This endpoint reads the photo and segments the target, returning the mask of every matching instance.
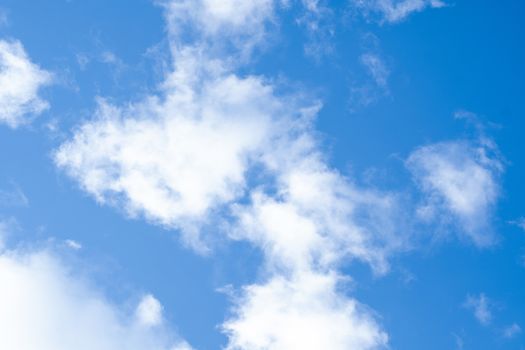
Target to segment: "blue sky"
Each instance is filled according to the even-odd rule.
[[[525,205],[523,156],[525,53],[522,43],[524,6],[517,1],[361,0],[194,0],[113,0],[50,0],[43,2],[1,0],[0,11],[0,311],[0,349],[132,349],[186,350],[191,349],[353,349],[525,349]]]

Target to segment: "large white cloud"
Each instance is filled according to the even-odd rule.
[[[119,350],[124,349],[135,350],[187,350],[191,349],[185,342],[178,339],[162,321],[160,304],[151,296],[145,297],[136,310],[127,310],[112,303],[87,278],[79,276],[72,268],[67,266],[51,249],[24,250],[20,249],[9,249],[0,245],[0,325],[0,348],[22,350]],[[0,221],[0,242],[6,233]]]
[[[435,219],[458,223],[460,231],[467,235],[476,245],[483,246],[493,243],[494,236],[491,227],[493,209],[500,194],[499,181],[499,176],[502,170],[502,164],[495,152],[495,147],[491,141],[482,138],[481,142],[461,141],[452,141],[428,145],[416,149],[407,160],[407,165],[425,195],[425,201],[419,209],[419,217],[431,221]]]
[[[167,75],[160,95],[121,107],[101,101],[95,117],[78,127],[71,138],[55,152],[55,162],[101,203],[113,205],[132,215],[140,215],[157,224],[182,230],[187,241],[200,248],[200,229],[208,224],[219,237],[246,240],[261,248],[265,255],[264,282],[246,287],[235,300],[231,316],[222,327],[229,337],[228,349],[376,349],[386,345],[387,338],[371,312],[340,290],[341,277],[336,272],[340,262],[350,258],[368,262],[379,272],[386,271],[388,253],[403,245],[403,240],[396,234],[399,221],[396,196],[357,186],[325,162],[312,124],[321,104],[298,94],[284,94],[267,78],[235,73],[246,57],[241,41],[248,46],[261,41],[260,36],[273,18],[275,2],[201,1],[165,1],[173,58],[173,68]],[[238,7],[240,12],[229,13]]]
[[[49,107],[48,102],[42,99],[39,95],[39,89],[51,82],[51,74],[41,69],[30,60],[22,45],[19,41],[12,41],[0,40],[0,123],[4,123],[13,128],[15,128],[30,121],[32,116],[40,113]]]
[[[191,232],[194,224],[205,221],[211,211],[242,196],[246,183],[245,173],[271,137],[275,115],[287,112],[280,101],[273,96],[272,88],[264,84],[259,78],[251,77],[242,79],[233,75],[227,75],[201,82],[199,87],[177,84],[177,88],[168,92],[164,100],[153,98],[128,108],[120,108],[101,103],[96,119],[83,125],[77,130],[73,139],[62,145],[56,154],[56,162],[81,183],[82,187],[102,202],[108,202],[124,207],[129,214],[143,214],[151,220],[169,227],[178,227]]]

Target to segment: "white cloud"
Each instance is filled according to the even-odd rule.
[[[326,349],[337,350],[366,350],[383,348],[387,342],[387,336],[370,316],[369,312],[355,300],[343,297],[336,292],[337,276],[332,274],[319,274],[308,272],[290,279],[283,277],[274,277],[265,284],[245,287],[245,292],[238,302],[239,306],[234,317],[222,325],[229,336],[229,343],[226,349],[260,350],[264,349],[281,350],[297,349],[308,350]]]
[[[144,326],[149,327],[159,326],[162,322],[162,310],[163,308],[159,301],[152,295],[148,293],[148,295],[143,296],[136,310],[136,318],[139,324]]]
[[[22,45],[19,41],[12,41],[0,40],[0,123],[4,123],[13,128],[15,128],[30,121],[32,115],[39,114],[48,108],[49,104],[38,95],[39,89],[51,82],[51,74],[43,70],[30,61]]]
[[[211,55],[225,52],[246,59],[265,36],[267,27],[273,18],[276,5],[280,0],[253,0],[249,1],[239,0],[159,0],[158,3],[164,5],[172,50],[175,52],[187,46],[183,38],[189,36],[195,38],[190,45],[205,47],[206,52]]]
[[[234,238],[243,238],[251,241],[263,248],[272,268],[299,271],[310,269],[314,266],[324,268],[331,267],[342,259],[358,259],[368,262],[380,273],[387,268],[386,259],[390,250],[395,250],[404,244],[402,236],[397,234],[400,225],[394,217],[398,211],[396,197],[386,193],[381,193],[356,187],[338,173],[328,168],[312,154],[301,154],[300,159],[293,160],[293,152],[278,152],[290,162],[287,166],[279,165],[278,184],[279,192],[277,198],[264,194],[257,190],[253,191],[250,206],[236,206],[235,211],[239,221],[239,226],[234,234]],[[400,222],[402,217],[396,217]]]
[[[464,306],[472,310],[475,318],[484,326],[490,324],[492,317],[492,313],[490,309],[491,302],[483,293],[478,296],[468,296]]]
[[[245,186],[245,173],[252,158],[269,136],[270,120],[279,111],[283,111],[278,100],[273,97],[271,88],[263,84],[261,80],[253,77],[244,79],[231,75],[204,82],[199,92],[191,87],[182,87],[168,94],[165,101],[152,98],[140,104],[124,109],[101,103],[96,120],[88,122],[79,128],[71,141],[62,145],[56,154],[56,162],[81,183],[82,187],[101,202],[123,206],[130,215],[144,214],[150,220],[169,227],[178,227],[191,231],[192,223],[201,221],[217,206],[233,200],[240,196]]]
[[[492,210],[500,194],[499,183],[499,176],[502,171],[502,165],[495,153],[495,146],[485,140],[479,144],[466,141],[455,141],[439,143],[421,147],[414,151],[407,160],[407,165],[426,197],[426,201],[420,208],[418,213],[421,218],[430,221],[437,218],[444,220],[451,214],[459,224],[461,231],[469,237],[476,245],[481,246],[493,243],[493,236],[491,227]]]
[[[94,285],[85,278],[78,275],[50,250],[21,251],[0,249],[0,279],[3,283],[0,292],[0,348],[5,349],[30,350],[68,350],[72,349],[87,350],[155,349],[160,350],[191,349],[186,343],[177,339],[165,324],[152,328],[146,323],[136,322],[133,314],[109,301]]]
[[[375,321],[373,313],[337,289],[341,278],[336,272],[341,261],[356,259],[369,263],[379,272],[387,271],[387,254],[404,246],[403,236],[397,235],[400,219],[396,195],[359,187],[325,163],[312,123],[321,105],[298,94],[278,94],[279,88],[263,77],[236,75],[239,55],[244,56],[244,46],[231,53],[240,42],[255,45],[273,18],[273,1],[203,1],[163,1],[167,13],[174,68],[167,75],[160,94],[122,107],[111,105],[102,100],[94,118],[78,127],[71,138],[55,152],[55,162],[101,203],[112,205],[133,216],[140,215],[157,224],[182,230],[187,242],[202,250],[201,231],[208,231],[235,239],[250,241],[264,252],[266,283],[249,285],[237,299],[231,316],[222,326],[229,337],[229,349],[377,349],[386,345],[388,338]],[[296,338],[303,329],[309,333]]]
[[[513,324],[507,327],[503,330],[503,336],[508,339],[514,338],[516,336],[522,332],[522,330],[520,326],[518,324],[514,323]]]
[[[394,23],[402,21],[413,13],[422,11],[428,8],[438,8],[445,7],[446,3],[440,0],[351,0],[352,4],[365,13],[365,15],[374,14],[378,14],[381,16],[381,20],[385,22]]]

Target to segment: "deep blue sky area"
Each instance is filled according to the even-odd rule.
[[[359,186],[371,186],[385,192],[399,192],[402,203],[418,203],[425,197],[405,161],[420,146],[458,140],[475,143],[481,135],[493,140],[503,170],[494,175],[500,193],[485,213],[490,224],[482,229],[491,231],[496,238],[491,245],[481,248],[468,240],[459,225],[415,224],[413,243],[389,256],[389,271],[378,274],[367,264],[354,260],[343,263],[342,273],[352,278],[351,284],[341,289],[369,308],[389,338],[389,348],[401,350],[469,350],[525,350],[525,338],[521,330],[511,335],[505,333],[513,324],[525,330],[525,227],[517,225],[525,213],[524,117],[525,113],[525,3],[513,0],[491,1],[450,1],[442,8],[425,7],[394,23],[362,15],[347,1],[320,1],[327,9],[318,33],[311,34],[298,22],[305,10],[293,0],[289,8],[280,8],[268,28],[268,38],[238,70],[240,76],[252,74],[281,86],[284,94],[301,89],[308,100],[320,100],[324,104],[315,121],[315,134],[330,166]],[[0,40],[20,40],[31,61],[53,74],[53,84],[42,89],[39,95],[51,105],[29,124],[14,129],[0,123],[0,220],[12,224],[7,240],[12,247],[50,247],[68,265],[91,280],[110,301],[126,309],[129,298],[148,292],[161,301],[167,323],[196,349],[219,349],[229,342],[219,326],[229,317],[231,301],[224,287],[236,288],[265,279],[264,256],[258,248],[244,241],[215,242],[210,253],[197,253],[181,241],[179,230],[126,214],[125,209],[99,203],[53,163],[53,154],[60,145],[69,139],[80,123],[93,119],[99,97],[121,106],[158,92],[171,63],[164,10],[149,0],[0,0],[0,9],[7,19],[0,27]],[[378,58],[386,71],[386,84],[379,84],[362,61],[366,53]],[[467,299],[486,295],[491,322],[480,322]],[[26,201],[2,200],[2,193],[22,193]],[[70,239],[81,243],[83,249],[72,251],[60,243]],[[459,110],[474,114],[475,122],[453,117]],[[305,53],[305,45],[320,45],[316,53]],[[414,211],[406,215],[414,220]]]

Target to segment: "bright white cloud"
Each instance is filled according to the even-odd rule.
[[[133,216],[140,215],[157,224],[182,230],[187,242],[201,249],[200,229],[212,227],[215,234],[250,241],[264,252],[267,282],[246,287],[235,301],[231,316],[222,327],[229,336],[229,349],[376,349],[386,345],[387,337],[375,321],[372,313],[337,289],[341,278],[336,272],[340,262],[346,259],[358,259],[369,263],[380,273],[387,269],[386,258],[390,252],[403,246],[403,238],[397,235],[400,219],[395,195],[361,188],[326,164],[312,128],[320,104],[297,95],[276,93],[280,90],[263,77],[239,75],[235,73],[241,48],[231,55],[232,44],[257,42],[272,18],[274,1],[163,1],[167,12],[174,67],[166,77],[161,94],[121,107],[100,101],[96,116],[76,129],[72,137],[55,152],[55,162],[101,203],[115,206]]]
[[[437,218],[444,220],[451,214],[459,224],[461,229],[476,245],[483,246],[493,243],[493,236],[491,227],[492,210],[500,194],[499,185],[499,176],[502,170],[502,165],[497,156],[492,154],[496,147],[487,141],[478,144],[466,141],[452,141],[420,147],[411,154],[407,161],[407,165],[426,197],[426,201],[419,209],[418,213],[420,218],[430,221]]]
[[[43,70],[31,62],[22,45],[19,41],[12,41],[0,40],[0,123],[4,123],[13,128],[29,122],[32,116],[39,114],[48,108],[49,104],[39,96],[39,90],[44,86],[51,82],[51,74]]]
[[[111,203],[123,207],[131,215],[143,214],[151,220],[169,227],[177,227],[190,230],[193,223],[203,221],[212,210],[239,197],[245,186],[245,173],[252,158],[268,140],[270,121],[278,111],[284,111],[272,94],[272,90],[256,78],[241,79],[234,76],[226,76],[204,83],[199,92],[187,86],[169,93],[164,102],[154,98],[126,109],[110,106],[102,102],[96,120],[88,122],[78,129],[73,139],[61,146],[56,155],[56,162],[81,183],[82,187],[102,203]]]
[[[491,322],[492,318],[492,313],[490,307],[491,303],[489,299],[483,293],[478,296],[468,296],[464,306],[472,310],[474,316],[481,324],[486,326]]]
[[[248,286],[238,303],[239,307],[236,311],[236,316],[222,325],[231,339],[226,349],[261,350],[265,349],[280,350],[298,349],[311,350],[323,349],[342,350],[366,350],[383,348],[387,342],[387,336],[370,316],[369,312],[355,300],[343,297],[336,292],[337,276],[333,274],[319,274],[308,272],[295,277],[291,280],[284,277],[274,277],[265,284]]]
[[[446,2],[439,0],[351,0],[352,4],[361,10],[365,12],[365,15],[374,14],[379,14],[384,22],[394,23],[402,21],[413,13],[422,11],[428,8],[440,8],[446,6]]]
[[[30,350],[91,350],[152,349],[159,350],[192,349],[184,342],[176,339],[166,326],[157,323],[157,328],[151,328],[150,323],[136,322],[134,315],[110,302],[90,283],[84,278],[78,276],[50,251],[46,250],[33,251],[5,250],[0,249],[0,280],[3,284],[0,293],[0,348],[5,349]],[[151,307],[151,305],[144,307],[142,302],[138,309]]]
[[[285,157],[288,165],[279,165],[278,183],[279,193],[277,199],[257,190],[252,193],[252,200],[249,206],[236,206],[235,211],[239,221],[239,226],[234,234],[236,239],[240,237],[252,241],[263,248],[272,268],[296,271],[318,267],[325,268],[333,266],[342,259],[358,259],[370,263],[378,272],[385,271],[387,251],[399,249],[404,244],[402,236],[397,234],[402,218],[398,216],[393,220],[398,211],[396,197],[391,195],[358,188],[338,173],[328,168],[313,155],[300,153],[300,158],[294,161],[293,152],[276,151]]]

